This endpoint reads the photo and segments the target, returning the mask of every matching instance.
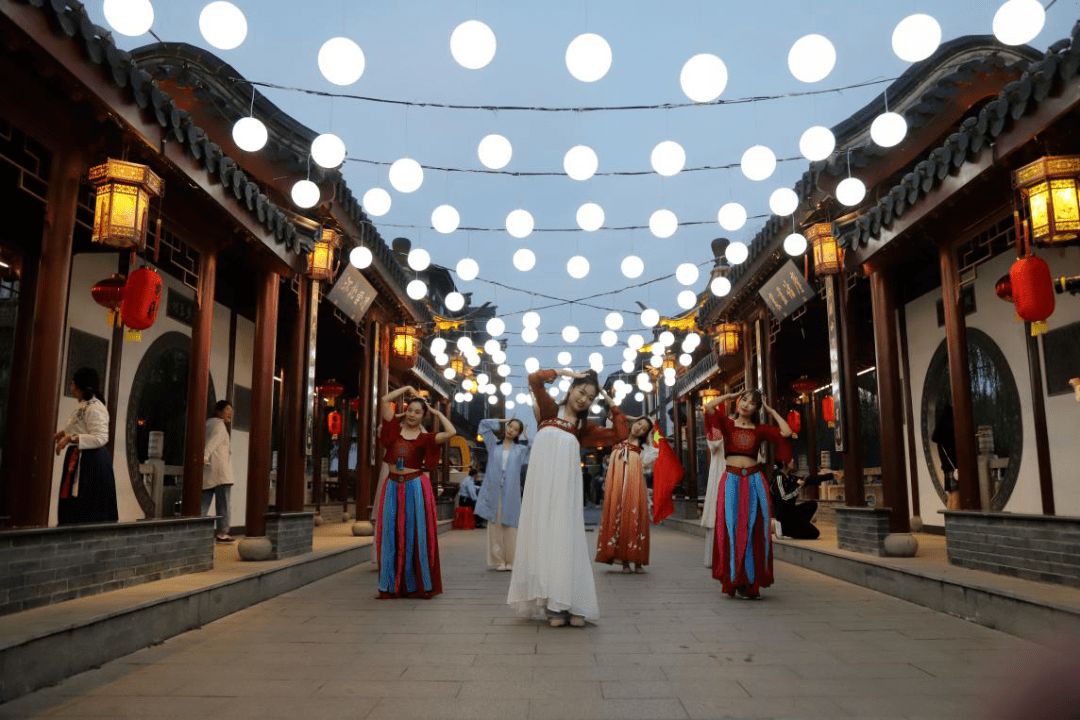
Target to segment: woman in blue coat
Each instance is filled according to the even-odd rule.
[[[516,537],[521,503],[521,484],[522,468],[529,462],[530,444],[524,434],[525,430],[523,423],[516,418],[510,419],[487,418],[479,422],[479,432],[488,451],[487,466],[474,513],[487,521],[488,555],[488,567],[507,572],[512,569],[515,552]]]

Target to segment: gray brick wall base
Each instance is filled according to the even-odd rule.
[[[880,556],[884,554],[884,540],[889,534],[889,508],[835,507],[838,548]]]
[[[266,535],[270,539],[272,547],[271,559],[283,559],[312,552],[313,545],[314,512],[300,512],[298,513],[266,513]]]
[[[949,562],[953,565],[1042,582],[1080,587],[1080,518],[1009,513],[988,513],[968,511],[941,511],[945,518],[945,532]]]

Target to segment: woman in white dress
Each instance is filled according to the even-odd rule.
[[[706,441],[709,452],[709,471],[707,488],[700,525],[706,528],[704,554],[704,566],[712,568],[712,551],[715,535],[716,508],[720,483],[726,467],[723,436],[721,432],[714,428],[706,428]]]
[[[589,409],[598,396],[604,397],[595,372],[577,373],[564,369],[538,371],[528,376],[539,429],[533,443],[519,519],[516,551],[507,601],[520,616],[548,618],[552,628],[569,624],[578,628],[599,617],[590,550],[585,536],[580,451],[582,446],[593,447],[609,445],[618,440],[613,429],[605,429],[587,421]],[[561,406],[546,392],[546,385],[560,375],[574,379]]]

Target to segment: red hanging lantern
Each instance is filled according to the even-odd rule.
[[[1001,299],[1008,302],[1013,302],[1012,285],[1010,275],[1006,274],[999,279],[995,285],[995,291],[997,296]]]
[[[108,309],[108,327],[115,327],[120,325],[119,318],[124,296],[125,278],[119,274],[115,274],[97,283],[91,289],[92,298],[99,304]]]
[[[162,291],[162,281],[160,275],[148,267],[142,267],[131,272],[125,286],[121,317],[123,324],[129,328],[126,336],[127,340],[135,342],[141,341],[141,330],[147,329],[154,324],[159,307]]]
[[[797,409],[792,408],[787,415],[786,421],[791,429],[793,438],[797,438],[801,427],[801,416]]]
[[[1017,259],[1011,268],[1009,276],[1012,288],[1013,300],[1019,317],[1032,324],[1031,331],[1032,337],[1044,333],[1047,329],[1046,319],[1053,313],[1055,306],[1053,282],[1048,264],[1040,258],[1033,256]]]
[[[349,403],[349,407],[351,411],[355,412],[359,412],[360,408],[360,401],[359,397],[351,399]]]
[[[822,418],[826,421],[829,428],[835,428],[835,402],[832,395],[825,395],[822,400]]]
[[[342,416],[338,411],[333,411],[328,414],[327,421],[328,429],[332,437],[335,438],[342,432],[343,422]]]
[[[318,389],[319,393],[330,400],[332,402],[344,392],[344,385],[338,381],[331,379],[322,384]]]
[[[815,381],[811,380],[805,376],[803,376],[791,383],[792,388],[800,397],[800,402],[806,402],[808,396],[817,386]]]

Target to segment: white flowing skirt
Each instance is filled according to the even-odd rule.
[[[516,548],[507,602],[521,616],[543,618],[549,612],[568,612],[594,621],[599,615],[591,558],[584,525],[580,447],[576,436],[554,427],[547,427],[540,430],[534,439],[521,508]]]

